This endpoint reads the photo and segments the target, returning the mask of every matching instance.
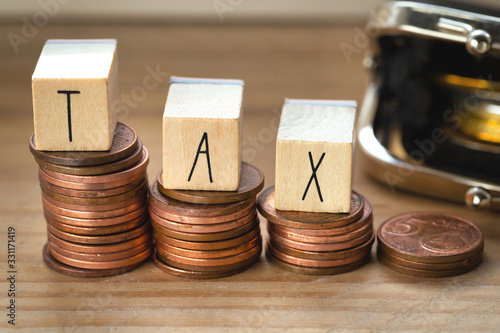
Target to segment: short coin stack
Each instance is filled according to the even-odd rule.
[[[273,263],[282,268],[291,271],[304,274],[319,275],[336,274],[350,271],[362,266],[370,259],[371,247],[374,241],[372,209],[371,204],[364,197],[353,191],[351,198],[351,208],[349,214],[300,212],[275,210],[275,187],[270,187],[261,194],[258,201],[259,211],[268,221],[269,241],[267,245],[267,256]]]
[[[481,263],[484,244],[484,239],[481,230],[471,222],[460,217],[448,214],[432,213],[406,213],[392,218],[382,224],[377,233],[378,245],[377,254],[380,261],[389,267],[399,272],[420,277],[445,277],[459,275],[470,271]]]
[[[150,212],[156,249],[154,260],[157,267],[166,272],[178,276],[202,279],[218,278],[232,275],[241,272],[249,267],[259,258],[262,248],[262,243],[256,207],[256,195],[264,186],[264,177],[261,171],[250,164],[242,163],[239,190],[230,192],[224,191],[195,191],[167,189],[163,187],[161,173],[157,176],[157,181],[150,188]]]
[[[125,125],[118,123],[110,151],[82,152],[65,151],[55,152],[38,151],[35,147],[35,136],[30,137],[30,149],[39,165],[39,175],[44,211],[48,232],[48,242],[44,248],[44,259],[49,267],[64,274],[83,277],[99,277],[119,274],[136,268],[152,254],[152,243],[147,206],[147,193],[148,185],[146,168],[149,160],[149,154],[133,130]]]

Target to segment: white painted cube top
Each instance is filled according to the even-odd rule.
[[[91,78],[108,78],[115,53],[117,45],[117,41],[113,39],[91,40],[61,40],[53,39],[47,41],[44,46],[32,77],[32,79],[60,78],[76,78],[80,79]]]
[[[242,99],[244,82],[240,80],[207,79],[199,78],[194,78],[172,77],[163,117],[192,118],[238,119],[241,114]]]
[[[348,213],[350,209],[352,166],[352,159],[356,105],[356,101],[302,100],[287,100],[282,111],[281,120],[277,137],[276,156],[276,209],[281,210],[333,213]]]
[[[110,38],[102,40],[48,40],[43,48],[32,77],[33,110],[36,148],[40,150],[57,151],[101,151],[110,150],[117,122],[119,106],[118,72],[117,59],[117,41]]]
[[[163,185],[167,188],[189,190],[236,191],[239,186],[241,162],[241,139],[243,80],[208,79],[172,77],[163,117]]]
[[[309,100],[287,99],[283,108],[281,118],[277,139],[287,140],[308,141],[341,142],[350,143],[353,139],[353,130],[356,111],[356,101],[318,100]]]

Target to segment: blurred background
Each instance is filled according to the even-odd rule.
[[[93,0],[87,1],[69,0],[53,1],[62,5],[57,18],[59,20],[85,21],[92,20],[123,20],[129,22],[141,20],[146,21],[154,20],[162,23],[177,22],[183,23],[196,22],[253,22],[258,23],[264,21],[310,22],[319,20],[326,23],[330,23],[334,20],[340,20],[344,22],[354,19],[364,19],[372,9],[383,2],[383,0],[359,0],[345,1],[317,0],[313,1],[295,0],[199,0],[189,1],[167,0],[155,0],[135,1],[131,0],[119,1],[105,1]],[[1,19],[15,20],[24,15],[28,15],[34,11],[43,3],[50,3],[51,1],[28,0],[24,1],[15,1],[1,0],[2,10],[0,14]]]
[[[274,184],[274,155],[275,139],[280,112],[285,98],[328,99],[354,99],[361,105],[368,75],[362,64],[364,56],[369,50],[369,39],[373,34],[368,25],[376,22],[374,11],[385,1],[372,0],[333,1],[329,0],[208,0],[182,1],[162,0],[126,1],[30,0],[16,1],[0,0],[0,113],[2,123],[16,124],[16,138],[4,131],[4,140],[15,142],[14,153],[24,152],[25,163],[32,162],[26,146],[26,141],[32,131],[31,77],[45,40],[53,38],[71,39],[114,38],[118,39],[118,51],[121,101],[121,120],[135,128],[146,145],[153,149],[151,161],[151,178],[161,167],[161,117],[167,94],[169,75],[220,78],[235,78],[245,80],[244,107],[245,113],[243,159],[255,163],[264,170],[269,185]],[[480,3],[495,4],[497,0],[481,0]],[[12,173],[12,167],[6,167],[4,173]]]
[[[127,0],[110,0],[106,1],[94,0],[81,1],[75,0],[29,0],[17,1],[1,0],[0,5],[2,9],[0,16],[3,20],[18,20],[20,16],[32,13],[45,4],[57,2],[62,5],[58,14],[57,20],[67,20],[84,22],[94,20],[120,20],[129,22],[138,21],[177,22],[181,23],[198,22],[215,22],[219,21],[260,23],[265,22],[284,22],[295,23],[299,22],[334,23],[347,23],[353,20],[364,20],[374,8],[385,2],[384,0],[353,0],[347,1],[333,0],[316,0],[312,1],[300,0],[195,0],[189,1],[167,0],[145,0],[141,1]],[[476,4],[493,5],[498,4],[497,0],[460,0],[456,2],[467,2]]]
[[[361,105],[368,75],[362,64],[364,56],[370,50],[369,39],[374,35],[368,26],[376,22],[374,15],[376,8],[383,4],[384,0],[359,0],[343,1],[321,0],[312,1],[296,0],[204,0],[186,1],[158,0],[130,1],[72,0],[30,0],[16,1],[0,0],[0,113],[3,123],[16,123],[16,140],[5,131],[3,139],[19,143],[14,152],[25,151],[22,158],[30,159],[25,142],[33,130],[32,125],[31,76],[45,41],[52,38],[73,39],[114,38],[118,39],[118,50],[121,104],[121,120],[136,128],[142,140],[153,149],[151,162],[153,170],[160,170],[161,117],[167,94],[169,75],[244,79],[246,84],[244,99],[245,120],[243,148],[243,159],[261,165],[271,185],[274,181],[274,153],[275,139],[280,112],[285,98],[330,99],[354,99]],[[494,5],[498,0],[482,0],[473,2]]]

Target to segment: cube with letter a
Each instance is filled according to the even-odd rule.
[[[283,108],[277,139],[276,154],[276,183],[275,187],[276,209],[282,210],[335,213],[348,213],[350,208],[354,126],[356,107],[356,101],[300,100],[287,100]]]
[[[240,151],[241,139],[243,80],[203,79],[172,77],[163,117],[163,187],[171,189],[225,191],[236,191],[239,186],[241,155]]]
[[[119,104],[117,55],[116,50],[117,45],[116,40],[48,40],[44,46],[32,77],[32,84],[35,142],[37,150],[60,151],[103,151],[110,150],[117,121],[117,115]]]

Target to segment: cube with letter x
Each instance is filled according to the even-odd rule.
[[[241,143],[241,129],[243,81],[239,80],[204,79],[172,77],[163,117],[163,187],[171,189],[224,191],[234,191],[238,189],[239,185],[241,157],[240,149]]]
[[[302,100],[287,99],[283,108],[277,139],[276,156],[276,209],[283,210],[314,212],[341,213],[349,212],[350,208],[354,125],[356,110],[356,101]]]
[[[115,131],[119,106],[118,75],[116,47],[116,40],[48,40],[43,49],[32,77],[32,86],[35,140],[36,148],[40,150],[63,151],[104,151],[110,149]]]

